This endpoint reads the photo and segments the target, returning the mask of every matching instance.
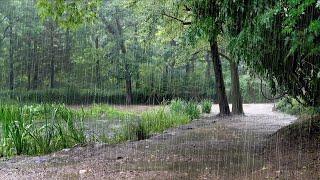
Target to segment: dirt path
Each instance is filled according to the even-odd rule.
[[[150,139],[137,142],[129,142],[122,144],[113,146],[98,144],[85,147],[79,147],[58,152],[50,155],[39,157],[18,157],[0,163],[0,179],[7,179],[124,179],[259,179],[263,176],[271,177],[271,175],[266,175],[263,171],[268,168],[268,164],[266,155],[262,154],[267,137],[282,127],[291,123],[297,118],[272,111],[273,104],[253,104],[251,105],[245,105],[246,116],[239,116],[224,118],[220,118],[216,117],[217,107],[213,107],[213,113],[202,118],[194,121],[190,124],[169,130],[163,134],[154,136]]]

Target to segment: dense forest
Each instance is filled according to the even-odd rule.
[[[0,157],[9,157],[17,155],[48,155],[41,158],[62,159],[76,165],[73,169],[68,166],[70,172],[76,169],[77,176],[62,176],[66,178],[81,178],[83,174],[89,174],[93,180],[97,172],[111,179],[130,178],[133,172],[138,172],[138,178],[163,177],[152,173],[161,172],[164,179],[180,178],[203,179],[233,179],[238,176],[242,179],[266,179],[271,175],[276,178],[290,179],[299,175],[301,180],[320,176],[316,169],[320,167],[319,159],[320,135],[320,0],[314,0],[110,0],[0,0]],[[22,177],[47,178],[52,173],[60,172],[57,177],[66,172],[47,163],[45,170],[41,169],[41,159],[31,173],[29,169],[13,172]],[[8,162],[0,161],[0,177],[12,177],[1,166]],[[80,170],[79,159],[87,165],[90,169]],[[30,164],[35,163],[26,157],[17,157]],[[155,165],[147,168],[142,165],[153,161]],[[41,172],[49,170],[47,176],[40,177]],[[100,153],[103,160],[112,164],[100,163]],[[112,174],[104,169],[113,169]]]
[[[143,2],[138,2],[146,5],[140,6],[133,2],[122,1],[100,2],[89,23],[85,20],[77,23],[75,19],[71,19],[67,22],[63,22],[50,18],[43,18],[39,16],[47,12],[42,1],[4,1],[1,6],[1,69],[1,96],[24,101],[43,102],[59,102],[72,104],[100,102],[119,103],[136,103],[158,104],[166,100],[177,98],[200,100],[205,98],[217,100],[217,92],[213,87],[222,82],[216,82],[210,44],[199,29],[194,29],[194,25],[185,25],[173,17],[179,10],[184,19],[192,19],[190,12],[184,15],[184,10],[174,9],[174,6],[165,5],[158,10],[151,11],[154,7]],[[241,90],[245,102],[265,102],[266,100],[261,92],[267,93],[270,98],[269,88],[265,84],[261,90],[259,76],[254,76],[248,71],[248,67],[241,58],[231,54],[230,42],[234,40],[231,34],[221,35],[216,38],[219,45],[219,57],[224,78],[222,84],[225,84],[227,97],[232,98],[232,88]],[[72,3],[67,6],[73,7]]]

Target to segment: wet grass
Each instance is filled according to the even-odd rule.
[[[100,104],[95,104],[92,106],[84,108],[69,108],[63,105],[38,104],[32,105],[4,105],[0,105],[0,121],[2,126],[1,137],[0,152],[2,156],[27,155],[36,155],[45,154],[80,145],[84,145],[90,142],[104,142],[110,144],[116,144],[127,141],[143,140],[157,133],[161,133],[167,129],[188,123],[192,120],[200,116],[200,111],[197,103],[191,102],[177,101],[168,106],[165,106],[138,114],[130,112],[122,111],[108,105]],[[96,124],[100,126],[95,128],[89,127]],[[99,128],[104,131],[97,132]],[[173,106],[180,106],[182,107],[173,108]],[[87,133],[91,131],[94,133]]]
[[[2,156],[23,155],[34,155],[45,154],[65,148],[72,147],[76,145],[86,144],[86,139],[83,126],[83,114],[71,110],[62,105],[46,105],[30,106],[8,105],[0,105],[0,117],[2,125],[2,131],[0,151]]]

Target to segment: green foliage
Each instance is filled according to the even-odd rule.
[[[283,112],[294,115],[313,115],[320,114],[320,107],[307,107],[304,105],[298,102],[296,99],[288,97],[289,98],[284,98],[277,103],[276,106],[277,109]]]
[[[97,9],[102,1],[100,0],[91,0],[83,2],[81,1],[75,0],[71,1],[51,0],[38,0],[37,3],[38,10],[39,14],[43,20],[47,19],[49,17],[56,21],[57,22],[64,27],[71,28],[76,28],[86,22],[92,22],[97,16]]]
[[[191,120],[196,119],[198,119],[200,116],[201,112],[199,108],[198,104],[192,101],[190,101],[186,104],[185,108],[184,113],[189,116]]]
[[[210,113],[211,111],[212,105],[212,101],[210,100],[203,100],[201,103],[202,112],[206,113]]]
[[[191,120],[199,118],[201,113],[197,103],[196,103],[192,101],[187,102],[180,99],[175,99],[171,101],[169,107],[172,112],[177,113],[184,114],[188,115]]]
[[[154,133],[160,133],[167,129],[172,127],[176,127],[179,125],[185,124],[189,123],[191,119],[188,115],[179,113],[173,112],[166,108],[163,107],[158,109],[143,113],[141,117],[141,124],[137,127],[139,127],[143,130],[142,132],[148,136]]]
[[[111,105],[101,104],[95,104],[91,106],[91,107],[83,109],[83,111],[86,117],[89,118],[95,118],[93,119],[101,118],[105,118],[109,120],[119,120],[134,119],[135,116],[137,116],[133,113],[122,111],[110,106]]]
[[[161,133],[167,129],[170,128],[189,123],[191,120],[189,116],[185,114],[174,112],[165,107],[161,107],[159,108],[142,113],[139,118],[133,118],[127,119],[123,122],[123,126],[117,131],[115,137],[111,138],[104,136],[99,138],[103,141],[111,144],[120,143],[129,140],[135,141],[138,140],[142,140],[148,138],[152,135],[156,133]]]
[[[120,104],[126,104],[126,92],[120,92],[100,90],[95,90],[85,89],[81,90],[74,88],[61,88],[59,89],[36,90],[24,91],[17,90],[13,91],[0,91],[1,98],[0,99],[5,102],[15,101],[19,101],[25,103],[60,103],[67,104],[71,105],[76,104],[80,105],[85,104],[99,103]],[[190,93],[177,90],[179,92],[173,93],[160,93],[153,94],[143,90],[134,90],[133,93],[133,104],[160,104],[163,99],[170,100],[176,98],[182,98],[187,100],[192,98],[192,95]],[[197,95],[199,99],[207,98],[211,96],[209,93],[204,92],[203,94]]]
[[[1,152],[4,156],[19,155],[23,154],[28,155],[32,155],[45,154],[65,148],[72,147],[79,144],[86,144],[86,138],[82,121],[83,115],[70,110],[63,106],[59,105],[46,105],[28,106],[6,105],[0,105],[0,117],[2,126]]]
[[[183,113],[185,111],[185,107],[187,103],[184,101],[180,99],[175,99],[171,101],[169,105],[171,111],[175,112],[176,113]]]
[[[267,6],[252,3],[248,9],[250,16],[248,16],[247,25],[236,38],[232,46],[237,55],[246,61],[248,67],[256,74],[268,80],[272,89],[273,94],[280,94],[284,92],[294,98],[303,100],[307,106],[319,106],[320,102],[320,85],[319,87],[320,79],[318,76],[320,69],[318,68],[320,65],[318,59],[320,54],[319,47],[319,33],[314,33],[318,27],[320,11],[316,4],[316,0],[305,1],[299,0],[297,1],[288,0],[284,1],[275,1]]]

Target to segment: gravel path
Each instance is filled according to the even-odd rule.
[[[17,157],[6,161],[0,162],[0,178],[3,179],[255,179],[259,177],[260,171],[264,169],[267,163],[266,158],[262,151],[265,147],[264,144],[268,137],[282,127],[286,126],[296,120],[295,117],[272,111],[273,104],[251,104],[243,106],[247,115],[223,118],[215,116],[218,108],[214,106],[210,115],[206,115],[202,118],[194,121],[190,124],[171,129],[162,134],[156,135],[147,140],[135,142],[129,142],[113,146],[101,144],[90,145],[86,147],[78,147],[39,157]]]

